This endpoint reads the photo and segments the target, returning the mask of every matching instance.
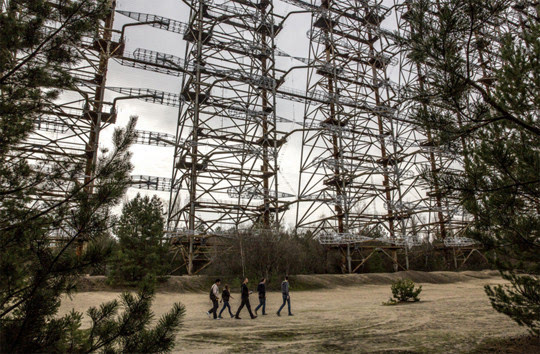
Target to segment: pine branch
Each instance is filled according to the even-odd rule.
[[[474,81],[466,78],[458,74],[455,75],[458,75],[470,85],[480,92],[480,93],[486,102],[500,113],[502,114],[501,118],[508,120],[514,123],[532,133],[540,137],[540,128],[530,124],[517,117],[513,115],[491,97],[484,88],[483,88]]]
[[[36,49],[25,58],[11,70],[1,77],[0,78],[0,84],[4,84],[4,83],[10,76],[14,74],[30,61],[38,55],[45,46],[48,43],[61,32],[62,32],[71,20],[83,7],[86,4],[87,0],[83,0],[78,8],[67,17],[66,21],[64,21],[60,27],[41,42]]]

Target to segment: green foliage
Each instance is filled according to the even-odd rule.
[[[536,4],[528,2],[500,0],[491,1],[471,0],[453,0],[438,2],[436,6],[428,0],[408,1],[409,11],[407,17],[411,30],[399,43],[421,73],[422,80],[409,88],[408,101],[414,113],[412,119],[425,131],[432,135],[433,144],[463,158],[463,173],[426,171],[425,178],[433,185],[438,185],[442,195],[456,198],[473,217],[465,235],[480,241],[491,258],[492,263],[510,283],[510,287],[487,287],[486,291],[495,309],[506,314],[535,333],[538,327],[529,317],[538,316],[540,264],[540,124],[540,26]],[[519,23],[508,22],[508,13],[514,13]]]
[[[134,139],[136,119],[131,119],[127,127],[114,132],[112,150],[103,152],[93,167],[94,175],[92,181],[82,181],[81,172],[85,170],[83,159],[71,159],[54,155],[48,165],[31,165],[26,152],[18,148],[33,131],[35,123],[45,106],[53,104],[63,90],[75,89],[75,79],[69,75],[69,67],[78,64],[82,54],[76,48],[83,37],[94,38],[100,21],[109,10],[105,0],[77,1],[18,0],[2,2],[3,10],[0,14],[0,138],[0,352],[85,352],[94,350],[127,351],[133,352],[170,350],[183,312],[179,304],[153,328],[149,328],[152,291],[147,285],[137,296],[124,295],[122,304],[116,302],[103,305],[99,310],[91,310],[93,321],[88,329],[81,329],[82,314],[73,312],[60,318],[57,314],[62,297],[73,292],[80,276],[103,264],[112,252],[112,243],[104,241],[111,228],[112,210],[121,200],[130,181],[131,162],[129,148]],[[61,186],[65,193],[50,199],[35,199],[36,195],[44,195]],[[50,20],[54,20],[59,27],[52,31]]]
[[[174,347],[174,342],[176,329],[181,325],[181,320],[185,313],[185,309],[180,303],[175,303],[171,311],[162,316],[153,328],[148,328],[148,323],[154,318],[150,308],[153,297],[153,289],[147,282],[142,283],[141,288],[137,294],[125,293],[121,295],[121,303],[116,300],[107,303],[101,304],[99,308],[91,308],[86,312],[92,320],[92,329],[85,332],[85,351],[94,351],[97,346],[107,352],[132,353],[144,353],[168,351]]]
[[[27,136],[33,125],[32,117],[46,105],[54,102],[62,88],[74,87],[74,80],[67,70],[81,59],[81,54],[70,44],[79,42],[84,35],[93,36],[100,20],[108,10],[107,1],[62,1],[62,6],[56,7],[44,0],[18,0],[16,1],[7,1],[6,9],[0,15],[0,27],[2,31],[0,38],[0,116],[0,155],[6,154],[9,148]],[[52,18],[62,25],[55,32],[46,23]]]
[[[509,281],[512,285],[485,286],[485,290],[488,295],[493,307],[498,311],[505,314],[510,317],[520,325],[528,328],[531,334],[540,336],[540,278],[537,276],[530,276],[518,275],[510,273],[503,273],[503,278]]]
[[[179,303],[175,303],[170,311],[162,316],[153,328],[149,328],[148,323],[154,318],[151,308],[154,295],[154,291],[150,280],[142,284],[137,294],[123,293],[120,300],[114,300],[88,309],[87,314],[91,321],[90,328],[86,329],[81,328],[83,314],[73,311],[60,318],[54,318],[40,323],[36,323],[31,326],[39,328],[38,337],[34,338],[29,335],[24,335],[25,341],[14,347],[10,336],[20,336],[20,328],[18,322],[7,321],[2,328],[2,341],[1,352],[59,352],[82,353],[100,351],[111,353],[140,353],[167,352],[173,348],[177,328],[181,325],[186,309]]]
[[[152,275],[163,281],[170,269],[166,259],[168,247],[163,240],[164,219],[162,202],[157,196],[149,197],[138,194],[135,198],[126,203],[122,210],[122,214],[115,228],[115,233],[118,238],[118,249],[112,264],[109,280],[114,283],[131,283],[140,281],[147,275]]]
[[[393,298],[391,298],[383,305],[393,305],[411,300],[415,302],[421,301],[418,297],[422,290],[422,285],[415,289],[415,284],[412,280],[408,279],[400,279],[391,284],[391,289]]]

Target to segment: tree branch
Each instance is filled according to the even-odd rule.
[[[470,85],[478,91],[479,91],[482,96],[486,102],[502,114],[503,119],[511,121],[532,133],[540,136],[540,128],[530,124],[516,117],[509,112],[492,98],[483,88],[474,81],[463,77],[464,76],[459,75],[463,79]]]
[[[65,22],[63,22],[61,26],[44,40],[32,53],[25,58],[10,71],[0,78],[0,84],[4,83],[5,80],[16,72],[23,66],[31,60],[38,55],[42,48],[62,31],[66,27],[69,22],[79,11],[88,0],[84,0],[77,9],[73,13],[69,15]]]

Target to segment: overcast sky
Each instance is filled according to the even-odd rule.
[[[139,116],[137,129],[175,134],[176,130],[177,109],[135,100],[128,100],[119,102],[117,126],[124,126],[131,115]],[[111,59],[107,81],[107,86],[137,87],[154,89],[176,93],[180,91],[181,78],[124,67]],[[139,26],[126,29],[126,50],[131,52],[138,48],[143,48],[175,55],[180,57],[184,56],[185,43],[180,35],[147,26]],[[166,177],[171,177],[173,154],[173,147],[133,146],[134,175],[148,175]],[[275,41],[279,48],[294,56],[307,57],[309,44],[306,34],[310,26],[310,14],[291,15]],[[184,22],[188,21],[188,7],[181,0],[117,0],[117,9],[122,10],[154,14]],[[282,148],[280,158],[280,191],[295,194],[298,181],[299,160],[301,143],[301,134],[292,135],[287,144]],[[304,104],[278,100],[278,115],[298,121],[302,120]],[[306,72],[298,70],[289,75],[284,85],[304,90],[306,85]],[[274,0],[275,13],[283,14],[300,9],[287,3]],[[138,192],[150,194],[157,194],[167,203],[169,196],[169,192],[142,191],[131,188],[125,198],[131,198]],[[299,65],[298,61],[286,58],[280,58],[277,63],[280,68],[286,69],[293,65]],[[116,14],[115,28],[120,30],[123,24],[134,22],[123,15]],[[110,128],[101,135],[101,146],[107,146],[113,129]],[[285,220],[286,224],[293,224],[295,209],[290,209]],[[294,128],[294,124],[279,124],[279,130],[286,131]],[[383,25],[388,28],[394,28],[392,16]],[[385,1],[385,5],[391,5],[392,1]],[[221,3],[225,0],[217,0],[215,2]],[[109,93],[111,99],[115,94]]]

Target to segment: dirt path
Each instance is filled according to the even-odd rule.
[[[447,284],[423,284],[421,302],[395,306],[382,306],[381,302],[389,298],[391,288],[387,285],[367,285],[315,291],[291,292],[294,317],[283,316],[278,318],[275,313],[281,302],[280,293],[270,293],[267,302],[267,315],[251,321],[245,309],[241,315],[242,320],[226,319],[215,321],[207,319],[206,312],[211,305],[207,294],[185,293],[158,293],[154,305],[155,315],[159,316],[168,310],[174,301],[181,301],[187,308],[184,328],[178,336],[176,351],[183,352],[272,351],[320,352],[325,351],[372,352],[381,351],[436,352],[465,352],[473,349],[484,340],[526,334],[525,330],[519,327],[505,316],[497,313],[492,309],[483,290],[485,283],[499,283],[500,279],[492,278]],[[73,309],[81,311],[117,296],[116,292],[90,292],[77,294],[72,301],[67,300],[62,303],[61,314]],[[238,304],[238,294],[232,294],[235,298],[232,303],[234,312]],[[252,296],[252,306],[256,306],[256,296]]]

